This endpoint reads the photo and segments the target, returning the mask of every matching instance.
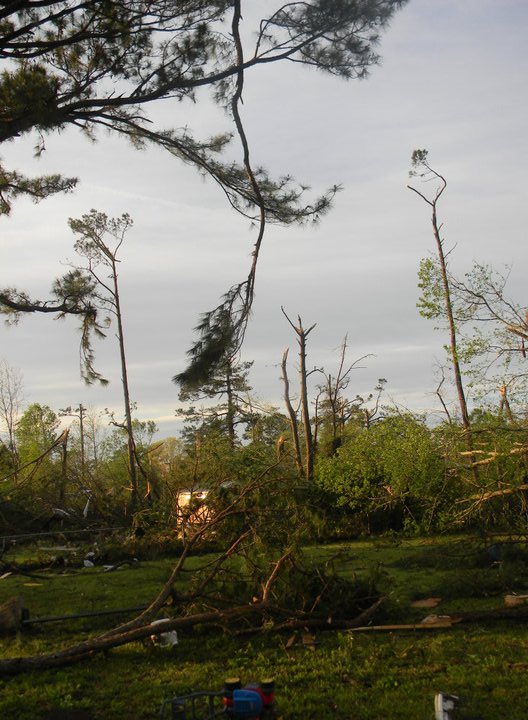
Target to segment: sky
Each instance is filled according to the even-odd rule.
[[[290,382],[295,383],[297,341],[280,308],[309,328],[308,365],[335,373],[345,335],[350,363],[365,356],[353,372],[348,394],[368,395],[381,377],[387,378],[385,401],[435,416],[441,409],[435,394],[446,335],[417,313],[419,260],[434,251],[429,207],[407,188],[411,154],[415,148],[428,148],[430,161],[449,181],[438,212],[453,271],[462,274],[475,262],[512,266],[508,289],[517,302],[524,303],[524,265],[527,253],[525,213],[528,111],[528,3],[520,0],[410,0],[383,34],[379,49],[382,60],[367,80],[347,82],[292,63],[271,64],[247,75],[242,112],[254,165],[263,165],[274,175],[291,174],[316,196],[336,183],[342,186],[331,211],[317,226],[267,228],[257,275],[256,296],[241,359],[253,361],[250,379],[256,397],[283,410],[280,362],[284,349],[290,346]],[[32,175],[55,172],[80,178],[76,192],[35,205],[23,198],[15,202],[10,218],[1,218],[0,286],[22,288],[34,297],[45,298],[52,282],[76,256],[67,220],[95,209],[116,217],[127,211],[135,221],[121,252],[120,282],[130,387],[138,419],[156,421],[160,437],[177,434],[178,389],[170,379],[183,369],[199,314],[216,306],[224,291],[247,276],[255,233],[248,220],[232,212],[219,188],[159,149],[138,152],[123,140],[100,132],[95,144],[72,129],[46,138],[46,151],[38,161],[34,156],[35,137],[22,138],[1,148],[6,166]],[[24,317],[16,327],[0,326],[0,358],[23,375],[25,405],[36,402],[58,409],[78,404],[123,413],[118,350],[113,332],[96,344],[97,369],[111,381],[107,387],[86,386],[79,375],[78,332],[74,318]],[[176,105],[157,111],[165,126],[189,126],[199,137],[229,129],[229,121],[203,94],[195,106]],[[421,191],[435,190],[412,180]]]

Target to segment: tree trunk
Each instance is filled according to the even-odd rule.
[[[284,385],[284,399],[289,417],[292,436],[292,440],[294,447],[294,452],[295,462],[300,475],[303,475],[303,466],[301,452],[297,415],[291,403],[289,392],[289,380],[287,372],[287,360],[289,349],[288,347],[283,354],[281,366],[282,370],[282,377]]]
[[[27,615],[27,611],[24,605],[22,598],[18,597],[14,597],[0,605],[0,634],[12,633],[17,631],[21,628],[23,621]]]
[[[309,405],[307,385],[307,379],[308,375],[306,367],[306,339],[309,333],[315,328],[316,324],[305,330],[300,316],[298,316],[298,327],[294,325],[286,313],[283,307],[280,308],[282,312],[297,335],[299,346],[299,353],[300,365],[299,369],[300,379],[300,398],[302,419],[303,423],[305,447],[305,455],[304,472],[305,478],[310,482],[313,478],[314,454],[314,444],[309,411]],[[284,376],[285,360],[283,356],[283,374]]]
[[[129,389],[123,330],[118,283],[117,267],[115,258],[112,258],[112,270],[114,289],[114,299],[118,330],[118,338],[120,355],[123,391],[125,410],[125,418],[127,434],[128,461],[129,467],[129,474],[131,486],[131,504],[130,509],[132,513],[136,510],[140,503],[140,499],[135,456],[135,444],[133,430],[131,403]]]
[[[413,164],[420,164],[426,169],[427,173],[437,178],[441,184],[434,196],[433,200],[429,200],[425,195],[408,184],[408,188],[417,194],[431,206],[432,212],[431,220],[440,268],[445,312],[448,322],[450,341],[450,352],[454,375],[455,383],[462,423],[465,431],[465,443],[470,454],[474,449],[466,398],[462,378],[458,353],[456,324],[454,317],[446,259],[442,239],[440,233],[441,227],[438,223],[437,214],[437,204],[447,185],[446,179],[430,167],[427,161],[427,151],[421,151],[415,151],[413,158]],[[479,478],[478,469],[474,464],[474,458],[471,454],[472,469],[474,481],[478,484]],[[421,157],[415,158],[417,152],[421,152]]]
[[[227,407],[226,420],[227,430],[230,447],[233,449],[235,446],[235,404],[231,373],[232,369],[231,360],[229,360],[227,364],[226,375],[226,387]]]
[[[314,456],[314,445],[309,410],[309,405],[307,383],[306,352],[306,336],[314,326],[313,326],[306,332],[302,326],[301,319],[299,316],[298,340],[299,344],[300,380],[300,395],[301,407],[304,431],[305,451],[305,474],[306,480],[311,481],[313,478]]]

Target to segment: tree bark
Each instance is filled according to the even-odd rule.
[[[297,335],[299,347],[299,360],[300,394],[301,411],[303,426],[305,448],[304,474],[307,481],[313,480],[314,454],[314,444],[310,418],[307,382],[308,373],[306,366],[306,339],[309,334],[316,326],[316,323],[307,329],[303,328],[301,317],[298,315],[298,326],[294,325],[282,307],[281,308],[282,312]]]
[[[282,370],[282,377],[284,385],[284,399],[289,417],[292,436],[292,440],[294,447],[294,452],[295,462],[300,475],[303,475],[303,467],[300,443],[297,415],[291,403],[289,392],[289,380],[287,372],[287,359],[289,351],[288,347],[283,354],[281,366]]]

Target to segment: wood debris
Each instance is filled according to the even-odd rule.
[[[411,602],[410,606],[414,608],[433,608],[437,606],[441,602],[442,598],[438,597],[429,597],[431,598],[422,599]]]

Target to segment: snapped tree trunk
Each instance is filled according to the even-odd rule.
[[[289,391],[289,380],[287,372],[287,359],[290,348],[286,348],[283,354],[281,366],[282,370],[282,377],[284,385],[284,399],[290,422],[292,436],[292,440],[294,447],[294,452],[295,462],[300,475],[303,475],[303,467],[297,415],[291,403]]]
[[[427,158],[427,151],[422,150],[413,152],[413,165],[425,168],[425,175],[431,175],[440,181],[440,186],[431,200],[411,185],[406,186],[424,200],[432,209],[431,220],[439,264],[445,315],[448,323],[450,341],[449,345],[456,389],[462,424],[465,431],[465,445],[472,454],[474,449],[466,397],[462,377],[459,358],[457,332],[450,287],[449,277],[441,232],[441,226],[438,222],[437,211],[437,206],[440,199],[447,186],[447,180],[429,166]],[[478,468],[473,464],[474,459],[472,455],[472,471],[475,482],[479,481]]]
[[[310,332],[315,328],[316,324],[307,329],[303,328],[301,317],[298,315],[298,326],[295,326],[287,315],[283,308],[281,308],[282,312],[297,335],[299,347],[299,366],[300,388],[300,400],[302,420],[304,435],[304,473],[306,480],[310,481],[313,479],[314,457],[314,443],[309,410],[309,404],[307,382],[308,374],[306,364],[306,339]]]

